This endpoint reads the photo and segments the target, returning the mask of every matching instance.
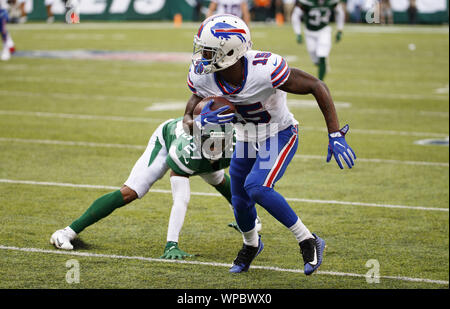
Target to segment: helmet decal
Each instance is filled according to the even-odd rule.
[[[246,34],[246,33],[245,29],[240,29],[223,22],[220,22],[211,27],[211,32],[216,38],[228,40],[229,39],[234,35],[238,37],[243,43],[247,41],[246,40],[245,37],[241,34]]]

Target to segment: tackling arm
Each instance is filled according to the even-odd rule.
[[[298,94],[312,94],[315,98],[325,119],[329,134],[330,133],[339,131],[339,123],[336,110],[329,90],[325,83],[305,72],[295,68],[291,68],[291,72],[288,80],[278,89],[280,89],[289,93]]]

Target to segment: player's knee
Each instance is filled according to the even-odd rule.
[[[238,196],[233,195],[231,200],[232,202],[233,208],[237,210],[237,211],[246,209],[252,207],[253,205],[250,201]]]
[[[251,198],[254,201],[259,204],[261,204],[261,202],[265,197],[268,191],[273,190],[272,188],[266,187],[259,184],[245,184],[245,189],[247,193]]]
[[[120,189],[120,191],[125,202],[127,204],[135,200],[138,196],[136,192],[129,187],[125,185]]]

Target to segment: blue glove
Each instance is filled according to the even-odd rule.
[[[216,110],[212,110],[210,109],[211,105],[214,101],[215,100],[210,100],[203,108],[201,111],[200,115],[195,118],[195,121],[199,123],[202,127],[206,125],[207,124],[222,124],[227,123],[232,121],[235,115],[234,113],[224,114],[226,115],[221,115],[221,113],[229,109],[231,107],[227,106],[224,106]]]
[[[356,156],[354,152],[347,143],[345,139],[345,136],[349,129],[349,125],[347,123],[340,131],[329,134],[329,144],[328,149],[327,162],[329,162],[334,154],[334,156],[336,161],[340,168],[345,169],[341,161],[343,159],[346,163],[349,168],[353,168],[351,167],[354,166],[354,160],[356,160]]]

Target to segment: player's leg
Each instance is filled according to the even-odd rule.
[[[316,53],[317,49],[318,41],[318,36],[316,31],[311,31],[306,29],[305,32],[305,39],[306,47],[312,61],[315,65],[319,65],[319,60]]]
[[[6,10],[4,9],[0,9],[0,31],[2,43],[2,49],[0,57],[0,60],[5,61],[9,60],[11,56],[11,51],[14,51],[14,44],[7,30],[8,14]],[[12,49],[9,48],[11,47]]]
[[[233,212],[235,211],[232,205],[231,183],[230,178],[225,172],[224,170],[220,170],[214,172],[200,175],[203,179],[206,182],[215,188],[229,203]],[[258,233],[261,230],[262,226],[261,220],[258,216],[255,221]],[[234,228],[239,232],[243,232],[239,228],[236,221],[235,222],[229,223],[228,226]]]
[[[250,155],[250,151],[251,143],[237,142],[229,168],[231,180],[232,204],[234,208],[234,213],[237,224],[242,232],[243,240],[243,245],[236,258],[233,262],[233,266],[230,268],[230,272],[235,273],[244,272],[248,270],[252,261],[263,249],[263,244],[258,234],[255,222],[257,218],[257,214],[254,201],[249,196],[244,188],[245,179],[247,175],[251,170],[256,160],[255,156]]]
[[[245,189],[250,197],[257,203],[267,210],[271,215],[291,231],[300,245],[305,265],[305,273],[309,274],[320,266],[323,249],[321,240],[313,235],[303,223],[287,202],[283,196],[274,190],[275,183],[283,176],[286,169],[293,157],[298,147],[298,139],[297,126],[292,126],[280,132],[275,136],[268,139],[265,142],[260,148],[257,159],[245,182]],[[273,156],[274,149],[276,149],[277,155]],[[310,273],[311,265],[315,267]]]
[[[168,169],[166,162],[167,152],[166,148],[159,141],[158,135],[160,130],[162,130],[162,124],[152,136],[145,151],[137,161],[134,166],[127,180],[122,188],[104,195],[95,200],[85,212],[77,219],[64,229],[58,230],[51,236],[50,242],[60,249],[72,250],[74,246],[69,242],[87,227],[108,216],[115,210],[131,202],[137,198],[141,198],[147,193],[154,182],[163,177]]]
[[[319,69],[318,76],[319,80],[324,80],[325,76],[327,72],[327,59],[329,55],[331,50],[332,40],[332,30],[329,25],[318,32],[318,40],[316,54],[319,60],[318,69]]]
[[[46,7],[47,17],[47,23],[53,23],[54,21],[54,15],[52,11],[52,6],[54,2],[54,0],[45,0],[44,3]]]
[[[190,188],[189,177],[181,176],[172,171],[171,172],[170,178],[173,202],[168,226],[167,241],[163,255],[159,258],[170,259],[182,259],[186,257],[191,257],[192,255],[185,252],[178,247],[179,237],[184,221],[190,198]]]

